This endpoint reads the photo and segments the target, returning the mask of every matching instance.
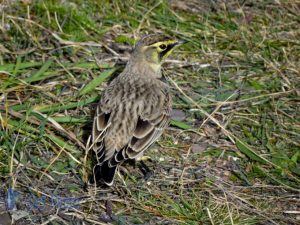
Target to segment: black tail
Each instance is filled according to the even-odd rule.
[[[108,161],[104,161],[102,165],[96,165],[94,166],[93,173],[90,179],[90,183],[92,183],[92,184],[96,182],[97,185],[103,183],[109,186],[111,186],[113,183],[114,177],[116,172],[117,166],[110,167],[108,164]]]

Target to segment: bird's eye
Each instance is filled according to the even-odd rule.
[[[160,49],[164,50],[168,47],[164,44],[160,44],[162,45],[159,45]]]

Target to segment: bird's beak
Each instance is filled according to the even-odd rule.
[[[176,47],[177,45],[181,45],[189,42],[185,40],[179,40],[175,43]]]

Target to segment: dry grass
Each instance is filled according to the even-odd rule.
[[[299,91],[300,37],[299,2],[295,1],[199,1],[190,0],[185,2],[171,1],[114,1],[110,3],[91,0],[87,1],[3,1],[0,5],[0,177],[0,221],[11,222],[11,215],[15,218],[20,215],[17,224],[246,224],[298,224],[300,219],[300,200],[299,196],[300,176],[300,118]],[[190,42],[178,50],[163,66],[173,88],[174,104],[174,120],[159,142],[147,153],[152,160],[146,163],[154,169],[155,175],[145,182],[140,171],[130,165],[124,165],[114,187],[108,189],[85,186],[90,169],[91,160],[85,145],[90,131],[94,105],[99,100],[101,91],[109,79],[118,73],[123,67],[137,38],[144,33],[164,32]],[[10,187],[21,193],[16,200],[16,208],[8,213],[5,208],[6,194]],[[74,198],[69,200],[71,208],[65,209],[58,198]]]

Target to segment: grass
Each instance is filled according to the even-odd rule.
[[[74,223],[101,224],[105,222],[110,207],[105,206],[106,198],[112,201],[112,214],[109,223],[116,224],[298,224],[300,216],[299,188],[300,184],[300,116],[299,99],[300,81],[299,77],[300,33],[299,4],[295,1],[227,1],[223,3],[190,0],[185,2],[169,1],[97,1],[91,0],[55,1],[45,0],[41,1],[3,1],[0,5],[0,173],[1,180],[0,197],[11,187],[23,193],[17,205],[18,211],[27,212],[18,222],[33,223],[70,224]],[[115,186],[108,190],[91,188],[87,190],[83,187],[90,172],[91,163],[84,145],[90,132],[94,104],[98,102],[106,82],[122,69],[136,40],[144,34],[154,32],[164,32],[190,42],[176,51],[163,66],[173,90],[174,108],[184,116],[174,118],[170,127],[159,141],[146,153],[153,159],[147,164],[156,171],[148,182],[144,182],[139,171],[126,164],[121,172],[129,175],[117,177]],[[81,198],[79,207],[66,210],[52,205],[53,196]],[[24,200],[31,194],[36,197],[47,196],[46,208],[34,207]],[[0,199],[0,217],[5,210],[4,199]]]

